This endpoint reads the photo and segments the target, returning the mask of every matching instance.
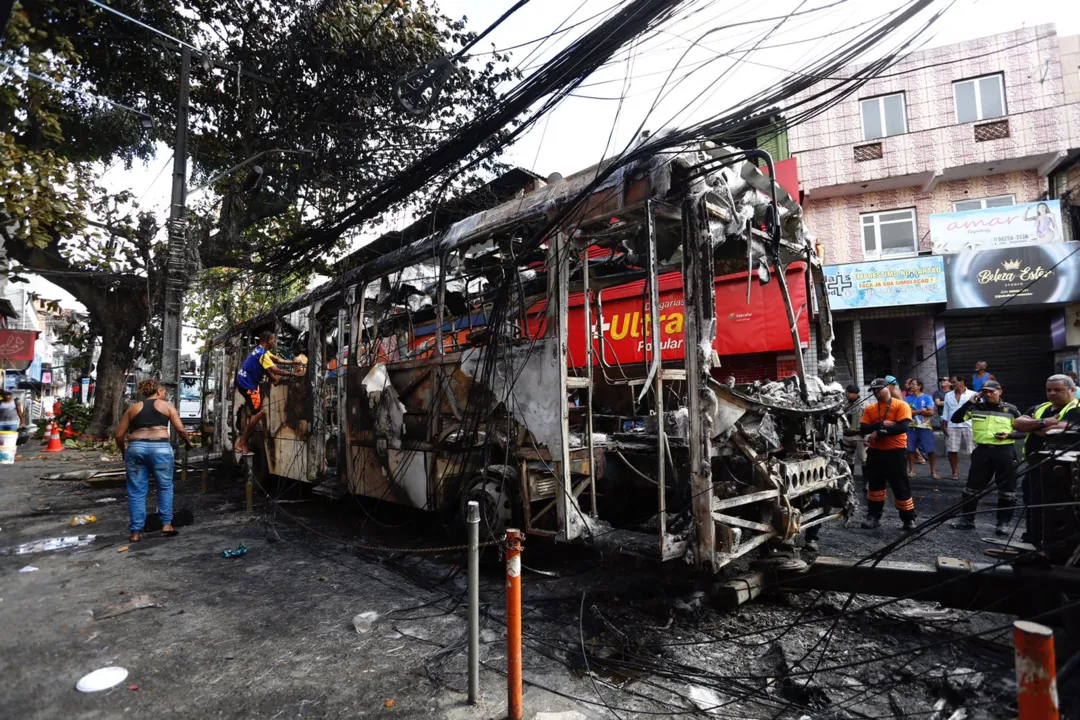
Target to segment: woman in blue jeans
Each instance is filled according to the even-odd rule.
[[[149,485],[149,475],[153,474],[157,488],[158,510],[163,532],[168,535],[176,534],[172,524],[174,455],[169,436],[169,424],[173,427],[190,449],[190,437],[184,427],[174,406],[164,400],[165,389],[155,380],[143,380],[137,388],[144,400],[132,404],[125,413],[116,431],[115,438],[118,448],[125,459],[127,475],[127,487],[130,522],[131,542],[139,542],[146,517],[146,501]]]

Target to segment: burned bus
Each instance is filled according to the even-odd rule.
[[[217,336],[209,349],[206,392],[214,397],[213,446],[234,464],[242,461],[232,449],[248,418],[233,378],[261,331],[277,332],[280,352],[304,359],[303,375],[264,388],[265,430],[251,439],[255,475],[274,476],[435,512],[459,515],[469,500],[480,501],[484,533],[498,537],[508,525],[562,542],[590,542],[661,560],[682,558],[712,572],[757,548],[766,557],[789,561],[799,532],[850,512],[852,480],[838,443],[844,394],[830,379],[832,327],[820,266],[797,203],[756,164],[728,148],[706,143],[676,153],[652,156],[616,169],[602,165],[553,182],[361,265],[334,280]],[[789,367],[755,377],[733,370],[746,346],[790,353]]]

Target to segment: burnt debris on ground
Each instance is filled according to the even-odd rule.
[[[428,553],[370,553],[359,546],[442,547],[461,541],[457,525],[438,526],[401,508],[354,499],[334,502],[289,485],[261,494],[253,516],[243,513],[242,486],[222,476],[219,489],[201,496],[194,481],[179,489],[177,505],[192,512],[194,523],[177,538],[151,533],[125,553],[126,505],[96,503],[115,491],[41,480],[40,466],[27,462],[0,489],[0,515],[4,547],[75,533],[63,525],[75,512],[97,512],[97,540],[89,545],[33,556],[39,572],[18,575],[25,558],[0,556],[0,572],[6,577],[2,603],[10,622],[2,653],[13,717],[49,717],[95,711],[198,715],[348,717],[392,710],[413,716],[501,718],[505,712],[505,581],[497,547],[485,549],[481,593],[482,705],[466,705],[465,556],[458,550]],[[1007,616],[945,609],[929,603],[833,593],[765,594],[730,612],[718,603],[720,579],[706,580],[687,569],[537,540],[525,546],[523,625],[527,714],[575,710],[587,717],[711,716],[748,718],[864,717],[995,718],[1015,711],[1015,686]],[[863,532],[830,525],[821,534],[822,552],[855,558],[901,535],[898,526]],[[904,549],[898,557],[926,561],[941,555],[981,556],[979,536],[942,530]],[[126,667],[139,694],[119,687],[87,697],[71,690],[86,672],[111,665]],[[916,482],[916,499],[927,514],[956,501],[960,488],[924,479]],[[220,560],[221,549],[248,546],[248,554],[229,562]],[[746,570],[748,563],[730,569],[724,579]]]

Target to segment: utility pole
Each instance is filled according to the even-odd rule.
[[[180,88],[177,111],[170,215],[168,225],[168,244],[165,274],[165,289],[161,370],[161,381],[166,389],[168,401],[177,406],[180,377],[180,357],[182,342],[182,315],[184,294],[187,282],[186,224],[188,112],[190,83],[191,49],[185,46],[181,48]]]

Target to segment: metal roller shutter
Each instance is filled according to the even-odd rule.
[[[949,317],[945,319],[946,353],[950,374],[961,374],[970,381],[975,362],[985,360],[991,373],[1003,384],[1005,400],[1018,406],[1022,411],[1045,399],[1045,380],[1054,370],[1050,331],[1050,317],[1048,313],[1000,313],[993,316]]]

